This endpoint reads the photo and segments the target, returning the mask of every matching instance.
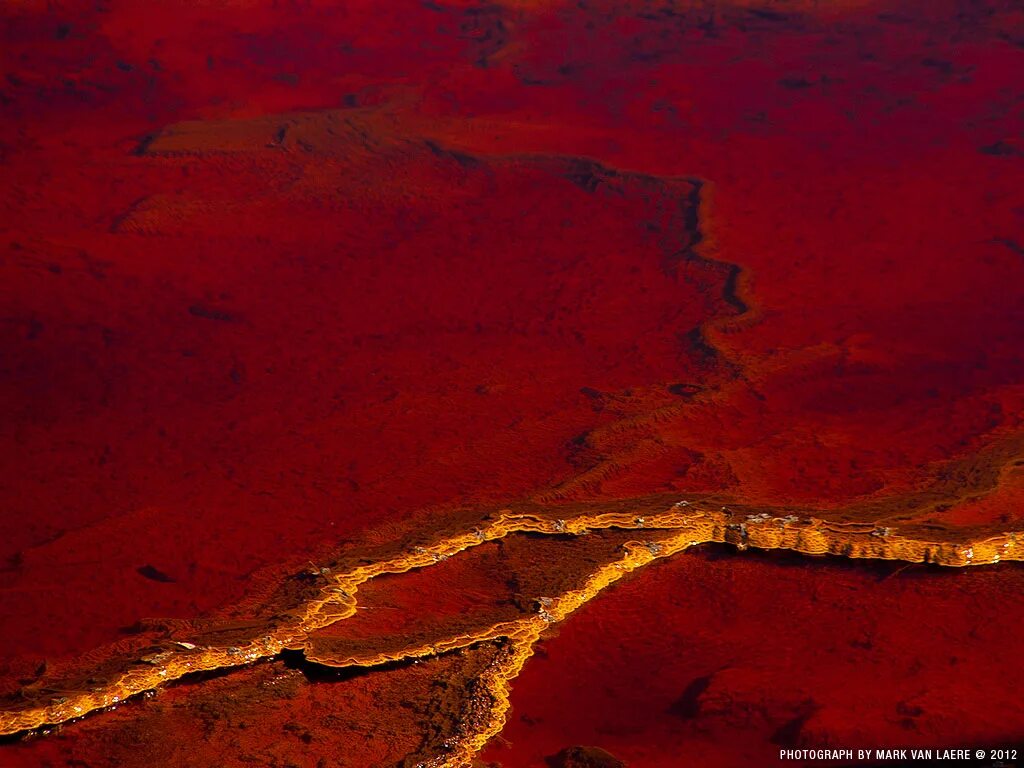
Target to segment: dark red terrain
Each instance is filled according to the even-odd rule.
[[[551,507],[667,495],[909,530],[956,544],[1024,528],[1024,11],[1010,0],[879,0],[875,2],[271,2],[12,2],[0,12],[0,403],[0,693],[12,694],[57,666],[130,636],[147,617],[189,620],[220,616],[350,541],[388,542],[390,533],[524,500]],[[1024,743],[1024,569],[1012,561],[963,570],[829,560],[720,547],[685,553],[624,579],[547,636],[513,686],[508,727],[480,757],[505,766],[574,766],[560,749],[597,746],[631,766],[775,765],[780,747],[986,747]],[[402,688],[472,681],[479,651],[338,681],[289,658],[178,686],[39,738],[0,744],[2,766],[393,765],[419,749],[417,704],[403,708]],[[408,627],[448,622],[458,593],[489,594],[488,582],[455,570],[432,588],[396,585],[387,605],[416,613]],[[252,692],[280,684],[289,693],[268,703]],[[209,745],[182,750],[204,732]]]

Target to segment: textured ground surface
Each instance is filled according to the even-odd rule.
[[[759,764],[783,746],[989,746],[1024,741],[1020,672],[1024,527],[1024,195],[1021,191],[1024,15],[1012,2],[678,3],[674,2],[112,3],[14,3],[0,12],[0,400],[0,682],[5,730],[61,719],[201,668],[208,671],[47,736],[0,744],[1,765],[381,765],[459,762],[508,721],[480,758],[510,766],[605,764],[613,758],[564,748],[599,747],[632,766]],[[806,556],[823,553],[906,561],[895,565]]]

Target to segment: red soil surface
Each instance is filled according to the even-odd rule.
[[[1023,529],[1024,200],[1020,78],[1024,15],[1012,2],[703,3],[553,2],[112,3],[16,3],[0,12],[0,154],[4,184],[0,196],[0,452],[0,677],[7,692],[49,660],[73,657],[118,639],[139,618],[208,616],[369,529],[396,524],[420,508],[484,507],[527,497],[550,503],[671,493],[710,494],[763,508],[829,511],[839,519],[909,521],[942,537]],[[524,766],[574,743],[597,743],[635,765],[668,765],[685,741],[707,766],[760,759],[772,734],[796,718],[793,739],[810,746],[1024,739],[1024,720],[1005,670],[1022,656],[1018,570],[886,579],[816,560],[792,567],[742,555],[714,560],[686,555],[613,591],[566,625],[515,686],[510,751],[495,746],[489,758]],[[735,714],[680,719],[667,705],[707,674],[758,726]],[[798,617],[805,631],[789,637],[774,617]],[[870,648],[857,646],[868,623],[885,637]]]
[[[1024,570],[1015,564],[1007,571],[972,569],[950,575],[922,565],[856,564],[771,553],[739,559],[715,549],[656,564],[583,609],[543,644],[513,686],[513,713],[501,737],[482,756],[507,768],[543,765],[568,745],[598,746],[630,766],[741,765],[801,764],[778,758],[780,750],[806,748],[859,749],[968,747],[990,749],[1020,742],[1024,709],[1018,693],[1024,681],[1015,629],[1024,610]]]

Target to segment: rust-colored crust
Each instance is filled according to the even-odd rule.
[[[445,755],[428,764],[439,766],[463,766],[501,729],[508,706],[509,684],[530,657],[533,646],[549,626],[560,621],[629,572],[699,544],[715,542],[766,549],[786,549],[806,554],[926,562],[955,567],[1024,559],[1024,534],[1011,532],[968,541],[939,541],[871,525],[830,522],[819,518],[711,508],[706,502],[668,501],[660,497],[601,505],[587,511],[579,506],[551,508],[524,505],[487,515],[475,527],[369,561],[350,551],[343,560],[312,569],[322,584],[298,606],[278,606],[273,619],[245,624],[211,622],[197,639],[204,642],[171,641],[145,655],[107,654],[102,676],[79,671],[76,679],[105,678],[105,683],[93,689],[73,690],[73,684],[44,678],[23,690],[23,700],[0,712],[0,733],[12,734],[72,720],[192,673],[235,667],[275,656],[286,649],[306,649],[308,661],[330,666],[374,666],[389,662],[425,657],[503,639],[502,651],[475,684],[474,695],[457,730],[460,737],[448,743]],[[622,545],[622,556],[595,569],[580,586],[542,600],[533,615],[394,652],[333,657],[305,646],[312,633],[356,614],[358,587],[380,576],[429,567],[486,542],[500,540],[514,533],[579,536],[606,529],[635,530],[638,537]],[[61,694],[41,703],[41,693],[61,689]]]

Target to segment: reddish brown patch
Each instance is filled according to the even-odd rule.
[[[21,3],[3,10],[0,146],[5,182],[0,198],[0,396],[7,407],[0,431],[0,677],[5,693],[46,672],[42,666],[115,641],[142,617],[200,618],[228,614],[350,538],[388,542],[421,509],[428,523],[525,498],[550,506],[653,495],[714,495],[732,503],[912,529],[939,539],[1019,530],[1022,526],[1022,212],[1019,86],[1023,18],[1013,3],[909,0],[844,3],[711,3],[686,9],[647,3],[335,3],[289,8],[260,0],[235,4]],[[604,645],[571,620],[559,640],[565,663],[595,664],[584,684],[622,690],[665,667],[674,696],[711,674],[701,697],[732,697],[760,714],[748,741],[735,736],[736,718],[671,720],[656,690],[619,713],[596,692],[565,727],[580,743],[611,728],[610,752],[655,765],[684,734],[699,746],[724,739],[749,758],[777,728],[814,745],[833,738],[914,741],[954,714],[940,703],[914,704],[911,688],[953,686],[965,703],[951,740],[1022,738],[1024,719],[1012,703],[980,693],[1016,650],[1015,570],[927,576],[928,594],[889,578],[843,614],[807,598],[810,590],[862,589],[866,573],[814,562],[787,570],[775,594],[736,611],[723,595],[759,595],[776,561],[686,559],[667,569],[696,569],[708,595],[642,575],[628,588],[662,612],[693,666],[674,666],[677,647],[660,646],[607,672]],[[874,704],[863,688],[863,660],[842,614],[884,623],[887,610],[920,627],[946,616],[956,629],[928,640],[894,628],[878,667],[891,681]],[[787,673],[770,661],[741,663],[774,620],[765,607],[833,627],[794,638],[825,660]],[[600,603],[606,636],[638,641],[654,635]],[[948,586],[978,583],[993,625],[963,607],[980,601]],[[722,644],[690,655],[685,644],[710,625]],[[542,752],[509,754],[526,762],[560,751],[553,725]],[[706,607],[702,619],[672,607],[675,593]],[[898,672],[920,654],[928,660],[912,681]],[[533,702],[537,684],[523,677],[521,702]],[[444,613],[423,602],[422,626]],[[997,708],[1004,731],[984,730]],[[939,660],[959,658],[954,675]]]

